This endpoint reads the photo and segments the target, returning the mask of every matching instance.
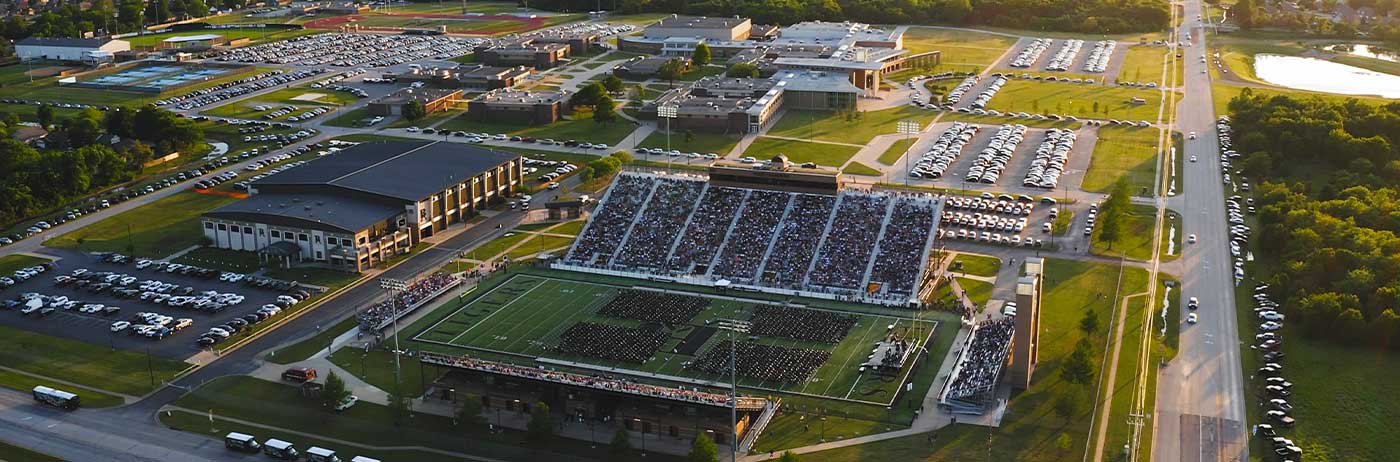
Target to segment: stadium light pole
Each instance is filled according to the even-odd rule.
[[[671,152],[672,148],[671,143],[671,120],[678,116],[678,106],[671,104],[658,105],[657,111],[658,117],[664,118],[666,121],[667,147],[667,153],[668,159],[667,164],[669,173],[671,167],[671,162],[674,157]]]
[[[737,462],[737,447],[738,441],[737,432],[733,429],[737,422],[737,391],[736,368],[736,347],[734,339],[734,330],[729,329],[730,343],[731,402],[731,462]]]
[[[393,327],[395,370],[395,399],[402,400],[401,385],[402,380],[401,367],[401,351],[399,343],[397,321],[397,302],[395,298],[396,292],[406,290],[408,283],[403,280],[385,277],[380,279],[380,287],[388,292],[389,298],[391,320]],[[391,403],[395,412],[396,423],[401,417],[400,403]]]
[[[921,132],[921,124],[915,120],[902,120],[897,122],[897,132],[905,135],[905,141],[909,140],[910,136]],[[906,188],[909,184],[909,174],[911,170],[911,164],[910,159],[905,158],[905,165],[906,169],[904,181]],[[906,152],[909,150],[906,147]]]

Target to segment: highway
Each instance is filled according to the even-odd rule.
[[[1199,0],[1186,1],[1181,36],[1195,39],[1184,50],[1184,97],[1178,105],[1178,127],[1182,133],[1197,132],[1197,140],[1186,140],[1183,157],[1195,156],[1199,162],[1184,162],[1183,176],[1184,192],[1168,201],[1168,205],[1183,216],[1183,233],[1198,235],[1199,243],[1186,245],[1182,258],[1165,267],[1180,275],[1182,304],[1191,296],[1200,299],[1199,322],[1193,325],[1185,322],[1185,309],[1175,321],[1181,323],[1179,355],[1160,371],[1155,418],[1154,460],[1160,462],[1248,461],[1244,398],[1231,259],[1228,250],[1227,221],[1218,145],[1209,71],[1200,58],[1208,52],[1197,14],[1204,14]]]

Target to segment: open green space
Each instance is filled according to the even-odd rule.
[[[350,316],[323,330],[311,337],[290,345],[274,350],[264,357],[265,360],[278,364],[289,364],[305,360],[330,345],[334,338],[352,329],[357,328],[358,324],[356,317]]]
[[[238,432],[255,436],[262,441],[272,438],[295,442],[299,449],[304,450],[312,446],[330,449],[337,451],[339,457],[365,456],[384,461],[411,461],[426,460],[455,462],[468,460],[425,451],[401,450],[361,449],[318,438],[309,438],[302,434],[239,423],[215,416],[212,423],[208,414],[179,411],[161,412],[156,416],[161,424],[173,429],[203,435],[214,440],[211,444],[221,444],[225,435],[230,432]],[[298,433],[306,429],[296,429]],[[263,422],[270,425],[276,422]]]
[[[744,156],[751,156],[761,159],[770,159],[779,154],[785,154],[790,161],[798,163],[814,162],[821,166],[838,168],[842,166],[852,157],[859,152],[860,148],[852,146],[810,142],[795,140],[764,137],[758,137],[744,152]]]
[[[955,271],[976,276],[991,277],[995,277],[1001,268],[1002,263],[999,258],[990,256],[961,253],[954,259],[953,268],[958,268],[959,263],[961,263],[961,269]]]
[[[544,139],[548,138],[563,141],[570,140],[615,145],[637,128],[632,122],[621,119],[605,124],[599,123],[593,120],[591,111],[576,110],[572,118],[545,125],[536,126],[508,123],[479,121],[466,117],[457,117],[440,124],[437,129],[456,130],[471,132],[503,133]]]
[[[1159,351],[1153,353],[1165,361],[1171,361],[1177,354],[1179,350],[1179,339],[1182,302],[1180,281],[1164,273],[1159,273],[1158,278],[1161,285],[1157,289],[1157,299],[1151,308],[1155,317],[1153,334],[1157,341]],[[1164,306],[1167,312],[1163,315]]]
[[[557,249],[566,248],[575,240],[570,238],[557,236],[535,236],[525,241],[518,247],[506,253],[506,257],[513,261],[532,256],[545,252]]]
[[[1153,90],[1124,87],[1080,84],[1014,79],[1005,84],[988,105],[988,108],[1008,112],[1049,113],[1083,118],[1140,120],[1153,121],[1157,120],[1162,98],[1159,90]],[[1144,103],[1133,103],[1133,98],[1141,98]]]
[[[912,138],[898,139],[888,148],[881,155],[878,160],[881,164],[888,165],[895,165],[906,153],[916,140]]]
[[[984,67],[992,65],[1003,54],[1018,42],[1016,38],[1002,35],[963,30],[941,29],[922,27],[912,27],[904,34],[904,48],[915,54],[931,51],[937,51],[941,53],[940,59],[942,63],[969,64]]]
[[[83,388],[77,388],[53,381],[39,378],[7,370],[0,370],[0,386],[27,393],[37,386],[47,386],[80,395],[81,407],[90,408],[102,408],[118,406],[124,404],[124,400],[118,396]],[[0,461],[4,461],[3,454],[0,454]]]
[[[491,260],[503,253],[513,246],[532,236],[531,234],[520,232],[515,232],[502,235],[476,247],[467,253],[466,258],[477,260]]]
[[[1100,396],[1108,395],[1109,409],[1107,422],[1127,422],[1134,411],[1133,406],[1138,388],[1143,385],[1140,381],[1141,354],[1143,343],[1153,341],[1144,330],[1149,315],[1148,298],[1145,294],[1140,294],[1126,301],[1126,316],[1124,320],[1122,341],[1113,388],[1108,390],[1107,377],[1103,377]],[[1115,425],[1107,425],[1104,453],[1104,460],[1122,459],[1122,444],[1130,440],[1134,428],[1129,425]],[[1155,377],[1148,376],[1147,381],[1155,381]],[[1149,374],[1155,375],[1155,368]],[[1149,436],[1143,441],[1151,441]],[[1143,412],[1152,412],[1149,408]]]
[[[247,101],[237,101],[200,112],[204,115],[243,119],[287,122],[290,117],[298,116],[314,108],[315,106],[291,104],[298,109],[289,113],[270,119],[264,117],[283,108],[288,104],[267,102],[258,100],[249,100]],[[263,110],[255,109],[259,106],[264,106]]]
[[[355,128],[366,127],[369,120],[373,117],[366,108],[360,108],[341,113],[341,114],[323,122],[325,125],[348,128]]]
[[[1055,219],[1052,226],[1052,234],[1055,236],[1065,236],[1072,227],[1075,214],[1073,210],[1066,209],[1062,209]]]
[[[8,275],[20,269],[49,262],[49,259],[26,255],[15,254],[0,257],[0,275]]]
[[[1120,73],[1116,79],[1120,81],[1147,82],[1154,82],[1164,86],[1167,82],[1162,78],[1164,64],[1169,56],[1169,49],[1162,47],[1141,45],[1130,47],[1124,57]]]
[[[211,247],[199,247],[171,261],[176,263],[193,265],[233,272],[249,273],[259,270],[263,265],[257,253],[249,251],[241,251]]]
[[[1171,261],[1180,258],[1185,248],[1183,246],[1185,239],[1182,227],[1182,217],[1177,213],[1168,209],[1165,214],[1166,221],[1163,230],[1163,237],[1160,250],[1160,259],[1163,261]]]
[[[112,350],[106,347],[68,339],[44,335],[0,325],[0,337],[6,340],[0,343],[0,363],[7,367],[58,380],[75,383],[96,389],[131,395],[142,395],[186,369],[187,365],[181,362],[123,350]]]
[[[427,127],[431,127],[440,122],[444,121],[465,115],[465,110],[447,110],[427,115],[429,116],[416,120],[409,120],[405,118],[401,118],[388,124],[386,128]]]
[[[526,444],[524,432],[491,433],[485,427],[471,428],[454,424],[452,418],[416,412],[395,426],[395,412],[386,406],[362,401],[339,414],[322,408],[316,400],[303,397],[297,387],[243,376],[232,376],[214,380],[179,399],[175,404],[188,409],[207,410],[215,416],[244,420],[372,446],[421,446],[502,460],[546,460],[568,462],[615,459],[608,456],[606,445],[593,450],[587,442],[556,437],[545,444]],[[209,425],[207,416],[198,416],[181,421],[182,429],[204,433]],[[679,459],[658,454],[649,454],[648,459],[671,461]],[[255,435],[271,435],[266,429],[249,429]],[[303,442],[304,437],[287,434],[288,441]],[[335,443],[328,443],[329,448],[341,450]],[[429,460],[437,460],[441,457],[434,454]],[[216,420],[216,425],[230,425]],[[405,375],[419,373],[412,370]],[[348,453],[358,452],[347,448]]]
[[[960,287],[967,292],[967,296],[972,302],[978,306],[985,306],[991,298],[994,288],[994,284],[988,282],[960,277],[956,279]]]
[[[949,122],[960,121],[986,125],[1019,124],[1035,128],[1078,128],[1082,123],[1066,120],[1057,121],[1053,120],[1029,119],[1017,118],[1002,116],[969,114],[971,113],[948,112],[941,118],[939,122]]]
[[[709,133],[692,132],[689,136],[684,132],[671,133],[669,142],[670,148],[685,153],[693,152],[704,153],[716,153],[722,157],[728,154],[737,144],[740,139],[740,136]],[[668,142],[666,133],[662,130],[657,130],[638,143],[638,147],[660,148],[667,148]]]
[[[142,47],[153,47],[164,40],[174,37],[182,37],[209,34],[218,34],[231,41],[247,38],[255,42],[268,42],[289,39],[322,32],[315,30],[290,30],[249,27],[247,28],[229,28],[213,30],[196,30],[176,32],[166,32],[129,37],[122,39],[131,43],[133,48]]]
[[[199,218],[202,213],[234,202],[239,199],[220,194],[204,194],[188,190],[182,191],[105,219],[44,242],[45,246],[72,249],[89,252],[120,252],[140,257],[163,258],[177,251],[199,244],[205,239],[200,227]]]
[[[1126,179],[1132,193],[1136,195],[1151,196],[1156,194],[1155,188],[1157,157],[1160,151],[1158,146],[1159,132],[1154,128],[1146,128],[1115,126],[1106,126],[1098,129],[1097,134],[1098,138],[1094,148],[1090,166],[1084,177],[1081,187],[1084,191],[1104,193],[1108,192],[1119,179]]]
[[[0,442],[0,461],[13,462],[63,462],[61,459],[2,442]]]
[[[1118,301],[1112,296],[1119,276],[1119,266],[1050,258],[1046,260],[1044,306],[1055,308],[1042,311],[1042,323],[1040,359],[1030,388],[1013,396],[1007,407],[1015,411],[1006,414],[998,428],[954,424],[934,432],[935,439],[930,443],[930,436],[922,433],[883,441],[807,454],[800,457],[802,461],[843,462],[867,461],[876,458],[883,462],[978,461],[983,460],[1029,462],[1080,460],[1085,454],[1092,415],[1093,385],[1080,385],[1064,381],[1059,369],[1081,338],[1092,344],[1093,363],[1098,366],[1107,337],[1107,321]],[[1142,269],[1124,268],[1122,293],[1127,294],[1143,291],[1148,274]],[[1090,310],[1095,312],[1103,327],[1091,334],[1079,330],[1079,320]],[[1076,404],[1063,407],[1071,411],[1066,416],[1055,410],[1059,397],[1080,396]],[[1057,442],[1061,437],[1070,444],[1068,449],[1059,448]]]
[[[1101,240],[1101,228],[1097,229],[1093,235],[1092,252],[1099,255],[1116,257],[1122,254],[1129,259],[1144,261],[1151,259],[1152,249],[1152,240],[1155,223],[1155,208],[1149,205],[1133,204],[1123,216],[1122,227],[1119,241],[1111,245]]]
[[[577,220],[559,224],[561,225],[548,229],[550,233],[575,235],[579,235],[586,224],[586,220]]]
[[[851,162],[841,170],[846,174],[878,177],[883,175],[884,173],[877,169],[861,163],[859,162]]]
[[[773,136],[827,141],[854,144],[864,144],[877,135],[897,133],[897,122],[903,120],[916,120],[924,127],[937,116],[937,112],[911,106],[876,111],[856,112],[846,112],[790,110],[773,125],[767,134]]]
[[[392,393],[398,385],[407,395],[418,396],[425,387],[425,379],[430,383],[435,378],[430,371],[428,375],[419,375],[419,366],[414,358],[401,355],[398,359],[403,371],[401,382],[395,383],[395,356],[392,351],[384,349],[371,349],[367,351],[363,348],[345,347],[337,350],[329,357],[330,361],[342,369],[376,388]]]
[[[260,101],[273,102],[284,104],[332,106],[346,105],[356,103],[360,99],[352,94],[327,88],[314,88],[303,86],[278,90],[257,96],[256,99]]]

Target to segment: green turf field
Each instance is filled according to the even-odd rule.
[[[554,350],[560,334],[574,324],[582,321],[632,327],[642,327],[642,321],[604,317],[595,313],[612,299],[622,287],[520,274],[479,295],[414,336],[415,341],[465,348],[524,359],[570,361],[586,365],[613,367],[637,372],[700,380],[720,380],[724,378],[685,368],[685,364],[728,339],[725,330],[719,330],[694,351],[694,356],[674,352],[692,331],[721,320],[750,320],[757,300],[712,299],[709,307],[685,324],[665,327],[671,336],[651,358],[640,364],[627,363],[565,354]],[[836,345],[790,339],[748,335],[748,341],[770,345],[828,351],[831,356],[804,383],[786,384],[741,378],[740,384],[751,389],[781,392],[883,405],[890,401],[902,380],[863,377],[856,368],[865,358],[871,345],[892,331],[923,339],[936,330],[939,323],[885,315],[853,313],[858,319],[847,335]]]

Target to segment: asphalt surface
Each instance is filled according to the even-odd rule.
[[[1183,216],[1183,233],[1198,235],[1199,243],[1186,245],[1182,258],[1175,263],[1181,277],[1182,301],[1195,296],[1200,300],[1199,323],[1185,323],[1186,310],[1181,310],[1180,353],[1160,372],[1157,398],[1155,460],[1161,462],[1248,461],[1245,427],[1245,405],[1231,261],[1229,254],[1224,190],[1219,162],[1219,149],[1214,127],[1216,116],[1211,95],[1210,74],[1201,72],[1208,66],[1198,59],[1207,52],[1196,15],[1202,13],[1200,1],[1191,0],[1185,3],[1185,19],[1181,36],[1196,38],[1183,52],[1185,95],[1178,108],[1178,128],[1182,133],[1196,132],[1199,139],[1186,141],[1184,156],[1197,156],[1199,162],[1184,162],[1185,193],[1171,199],[1168,204]]]

